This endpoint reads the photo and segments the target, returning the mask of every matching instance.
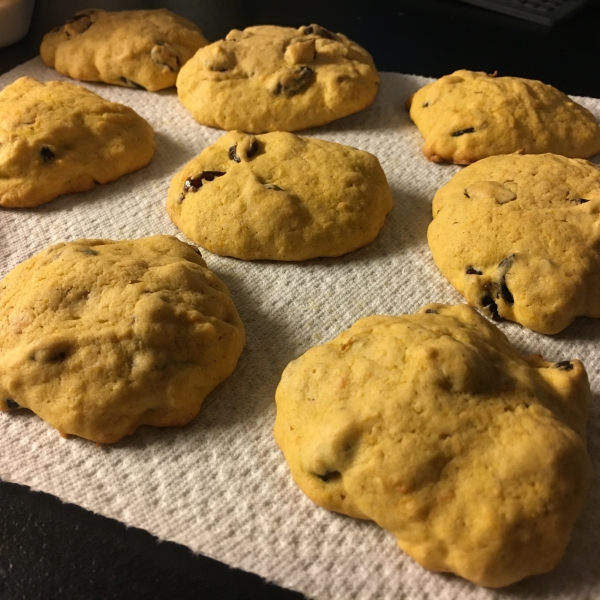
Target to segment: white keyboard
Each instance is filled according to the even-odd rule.
[[[552,25],[565,18],[586,4],[591,0],[461,0],[464,2],[505,14],[546,25]]]

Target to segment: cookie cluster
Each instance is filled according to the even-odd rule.
[[[366,317],[325,345],[314,347],[285,368],[276,395],[275,438],[299,487],[320,507],[372,521],[392,532],[401,548],[428,570],[456,573],[482,586],[499,587],[553,568],[561,558],[589,487],[592,472],[584,438],[590,389],[584,365],[574,359],[553,363],[517,352],[502,333],[472,307],[435,304],[412,315]],[[268,25],[233,31],[210,45],[195,25],[165,10],[108,12],[90,8],[46,35],[40,50],[45,63],[68,77],[155,92],[176,85],[179,100],[199,124],[229,131],[173,176],[165,205],[170,218],[189,239],[211,252],[244,260],[296,261],[347,254],[375,240],[393,206],[393,195],[378,159],[368,152],[291,132],[325,124],[369,107],[377,93],[380,79],[370,54],[347,37],[314,24],[296,29]],[[167,235],[134,240],[75,240],[47,248],[16,267],[0,283],[0,410],[30,409],[63,434],[111,444],[145,426],[184,425],[197,415],[206,396],[234,371],[245,342],[244,328],[226,286],[211,272],[196,248]],[[541,82],[460,70],[424,87],[407,100],[410,116],[424,136],[423,154],[431,161],[468,165],[436,192],[428,238],[435,264],[467,301],[493,320],[509,319],[540,333],[558,333],[580,315],[599,317],[600,169],[583,159],[600,152],[600,128],[591,113],[559,91]],[[156,149],[153,128],[132,110],[70,83],[22,78],[0,92],[0,207],[30,208],[113,180],[148,165]]]

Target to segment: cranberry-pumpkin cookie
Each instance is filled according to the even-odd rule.
[[[428,241],[434,259],[441,272],[469,303],[478,307],[491,317],[509,319],[541,333],[554,334],[567,327],[577,316],[600,317],[600,168],[584,160],[547,155],[510,155],[489,157],[463,169],[436,193],[433,202],[433,220],[428,229]]]
[[[30,409],[64,435],[72,434],[100,443],[111,443],[135,432],[140,425],[167,426],[186,424],[196,416],[206,395],[233,372],[244,344],[244,328],[224,284],[211,272],[194,248],[170,236],[157,236],[130,241],[83,240],[51,246],[14,268],[0,283],[0,410],[9,411],[22,407]]]
[[[488,156],[517,152],[537,154],[542,153],[554,153],[574,158],[586,158],[600,152],[600,129],[592,113],[555,88],[539,81],[512,77],[499,77],[480,72],[460,70],[422,87],[408,101],[410,116],[425,139],[422,151],[430,161],[469,164]]]
[[[191,161],[173,178],[168,194],[167,209],[172,220],[191,240],[214,253],[248,260],[261,259],[296,261],[325,256],[338,256],[362,247],[376,237],[392,205],[392,194],[383,171],[376,157],[366,152],[331,142],[297,136],[291,133],[277,132],[254,136],[235,131],[229,132]]]
[[[521,356],[496,327],[468,306],[427,305],[414,315],[365,317],[330,342],[311,349],[286,367],[276,393],[277,411],[274,433],[296,483],[319,506],[357,518],[370,519],[394,534],[400,548],[428,570],[455,573],[481,586],[500,587],[553,568],[563,555],[573,525],[581,509],[591,478],[591,464],[586,450],[585,427],[590,390],[585,370],[579,361],[546,362],[539,356]]]
[[[80,86],[58,81],[43,83],[29,77],[22,77],[0,92],[0,207],[34,207],[52,200],[61,194],[89,190],[97,183],[108,183],[149,163],[155,151],[154,131],[150,125],[131,108],[104,99]]]
[[[100,9],[88,9],[78,13],[63,26],[57,28],[46,34],[42,41],[40,52],[43,61],[60,73],[75,79],[87,81],[100,81],[106,83],[155,91],[174,86],[181,66],[187,62],[199,48],[208,43],[198,28],[191,22],[165,9],[108,12]]]
[[[213,127],[257,133],[271,131],[292,131],[324,124],[366,108],[374,99],[379,87],[379,77],[371,57],[365,50],[341,34],[334,34],[316,24],[297,29],[274,26],[257,26],[248,28],[243,31],[233,30],[223,39],[203,48],[182,68],[177,80],[178,97],[199,123]]]

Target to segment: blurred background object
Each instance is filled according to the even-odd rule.
[[[587,4],[592,0],[461,0],[468,3],[501,13],[549,26],[553,25],[571,16]]]
[[[34,0],[0,0],[0,47],[4,47],[15,43],[24,37],[29,29],[34,5]]]

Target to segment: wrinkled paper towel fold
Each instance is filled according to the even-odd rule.
[[[428,250],[426,238],[433,194],[459,167],[429,163],[420,153],[422,139],[404,109],[405,99],[428,80],[421,77],[384,73],[380,93],[372,106],[363,112],[310,131],[308,135],[360,148],[378,156],[394,194],[394,207],[377,239],[367,247],[340,258],[311,260],[303,263],[246,262],[202,252],[209,266],[227,284],[247,331],[247,344],[235,373],[208,397],[198,417],[187,427],[159,429],[145,427],[118,444],[102,447],[78,438],[66,440],[34,415],[0,413],[0,477],[56,495],[63,500],[139,528],[318,599],[401,599],[600,598],[600,488],[597,477],[562,563],[549,574],[533,577],[502,591],[484,590],[453,576],[428,573],[400,551],[391,535],[372,524],[330,513],[311,503],[294,485],[271,433],[275,413],[274,392],[285,365],[313,345],[327,341],[364,315],[412,313],[427,302],[461,303],[461,298],[437,271]],[[88,192],[64,196],[37,209],[0,211],[0,277],[21,261],[52,243],[83,238],[130,239],[163,232],[184,238],[170,221],[164,207],[170,178],[189,160],[224,133],[198,125],[178,102],[174,89],[156,94],[105,85],[83,84],[101,96],[130,106],[153,125],[157,135],[157,153],[150,166]],[[587,442],[597,473],[600,460],[600,321],[580,318],[564,332],[550,338],[506,322],[499,326],[522,351],[541,353],[550,360],[581,359],[588,368],[593,394]],[[64,79],[37,58],[0,77],[0,89],[26,74],[44,81]],[[579,99],[599,117],[600,99]]]

